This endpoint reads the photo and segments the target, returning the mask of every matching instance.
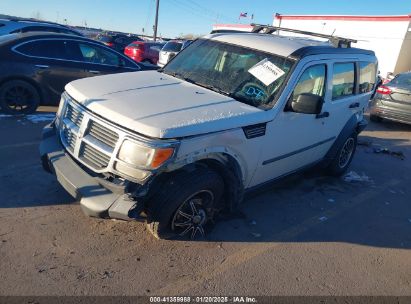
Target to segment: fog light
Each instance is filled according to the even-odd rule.
[[[150,172],[134,168],[128,166],[122,163],[118,162],[116,162],[114,166],[115,170],[128,176],[138,180],[143,180],[149,176],[150,174]]]

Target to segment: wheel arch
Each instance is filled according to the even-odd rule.
[[[39,84],[31,78],[29,77],[18,75],[20,76],[15,75],[17,76],[9,76],[4,78],[0,80],[0,88],[6,83],[10,81],[19,80],[24,81],[28,83],[34,87],[37,91],[40,97],[40,103],[41,105],[44,101],[46,97],[46,94]]]
[[[233,156],[227,153],[219,153],[209,153],[190,160],[190,162],[183,165],[176,166],[171,169],[162,172],[157,175],[151,184],[149,192],[151,193],[155,193],[159,187],[160,187],[168,180],[172,179],[181,174],[191,174],[199,167],[205,167],[214,171],[220,175],[224,182],[223,204],[224,203],[223,209],[232,212],[236,210],[243,199],[244,193],[244,172],[238,160]],[[152,195],[149,194],[148,199]]]
[[[325,166],[326,166],[333,161],[333,160],[336,156],[338,152],[339,147],[342,145],[346,138],[354,132],[358,134],[358,127],[359,123],[356,115],[354,113],[347,122],[339,134],[331,147],[328,151],[324,159],[325,160],[324,165]]]

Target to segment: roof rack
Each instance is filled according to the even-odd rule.
[[[355,43],[358,41],[353,39],[330,35],[294,29],[286,28],[279,27],[259,24],[251,24],[252,28],[251,33],[256,33],[273,34],[271,33],[282,31],[295,33],[310,36],[324,38],[328,39],[335,47],[344,48],[351,48],[351,43]]]

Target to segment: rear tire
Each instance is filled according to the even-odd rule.
[[[23,80],[12,80],[8,81],[1,85],[0,90],[0,106],[3,112],[7,114],[15,115],[22,114],[30,114],[36,111],[37,108],[40,103],[40,94],[34,86],[27,82]]]
[[[336,156],[326,169],[328,173],[333,176],[340,176],[346,172],[352,160],[356,150],[357,142],[357,133],[353,132],[349,137],[348,136],[338,149]]]
[[[370,120],[373,122],[377,122],[377,123],[382,121],[383,119],[381,117],[374,115],[370,115]]]
[[[168,180],[162,187],[150,200],[147,204],[147,226],[150,232],[157,238],[161,239],[178,238],[189,238],[193,239],[204,236],[211,226],[215,215],[218,211],[219,202],[223,193],[224,184],[222,179],[217,173],[206,168],[201,167],[189,173],[181,173]]]

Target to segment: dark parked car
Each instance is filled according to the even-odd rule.
[[[81,33],[67,26],[51,22],[39,21],[27,19],[0,19],[0,35],[4,35],[16,33],[37,32],[50,32],[66,34],[81,36],[83,36]]]
[[[137,62],[144,62],[152,64],[157,64],[159,57],[159,53],[161,49],[165,43],[161,42],[148,41],[142,42],[144,41],[135,41],[129,45],[125,49],[124,54],[132,59]]]
[[[383,118],[404,123],[411,124],[411,72],[396,75],[394,79],[387,83],[378,87],[376,94],[372,100],[370,106],[370,119],[373,121],[381,121]]]
[[[66,84],[76,79],[99,75],[126,72],[157,69],[156,67],[136,63],[125,56],[93,40],[78,36],[48,33],[25,33],[0,36],[0,107],[5,113],[14,114],[25,114],[34,112],[39,104],[48,104],[57,105]]]
[[[123,53],[125,48],[130,44],[135,41],[143,41],[142,39],[137,36],[130,36],[119,34],[112,35],[106,34],[99,34],[96,38],[96,40],[104,44],[109,47],[113,48],[119,52]]]

